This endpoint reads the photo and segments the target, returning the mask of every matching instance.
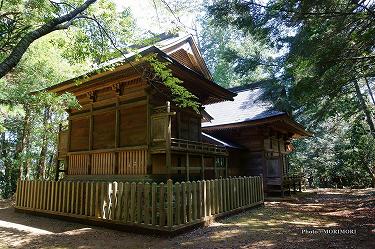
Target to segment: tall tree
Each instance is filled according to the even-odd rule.
[[[280,55],[278,61],[280,68],[271,84],[264,84],[264,87],[274,101],[281,98],[272,95],[272,91],[279,88],[284,97],[284,102],[288,103],[296,118],[313,129],[323,127],[324,123],[339,117],[341,121],[346,123],[348,131],[352,132],[355,125],[354,120],[363,120],[369,137],[375,138],[372,107],[368,99],[372,86],[366,87],[366,80],[375,78],[375,71],[373,65],[375,61],[374,49],[375,45],[375,17],[374,13],[375,5],[374,1],[348,0],[310,1],[298,0],[288,1],[284,0],[262,1],[224,1],[218,0],[209,6],[209,12],[213,17],[216,25],[235,27],[255,37],[257,41],[264,43],[278,50]],[[245,74],[251,68],[246,66],[246,60],[239,64]],[[369,160],[366,165],[370,171],[372,166]]]

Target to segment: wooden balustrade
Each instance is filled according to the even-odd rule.
[[[183,150],[201,153],[216,154],[222,154],[226,155],[228,153],[227,149],[223,146],[207,143],[195,141],[180,139],[175,138],[171,138],[171,148],[177,150]]]
[[[229,214],[235,211],[239,211],[263,203],[264,199],[263,190],[263,182],[261,177],[240,177],[233,178],[174,183],[169,179],[167,184],[118,182],[60,181],[55,182],[49,181],[18,181],[16,193],[16,210],[25,210],[43,213],[80,218],[84,220],[105,220],[107,224],[113,222],[117,225],[121,224],[166,231],[174,231],[207,221],[212,217]]]

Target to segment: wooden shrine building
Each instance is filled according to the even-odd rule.
[[[312,135],[302,127],[302,126],[289,117],[287,113],[274,110],[270,104],[260,100],[260,96],[263,91],[256,84],[228,89],[237,94],[234,98],[234,101],[229,101],[212,104],[205,106],[205,111],[211,115],[212,119],[210,122],[203,122],[202,129],[205,140],[224,145],[228,149],[229,155],[229,175],[263,175],[264,187],[265,192],[281,192],[282,194],[290,188],[289,184],[294,184],[295,179],[300,184],[300,176],[291,176],[289,173],[288,160],[287,155],[294,149],[290,141],[294,138],[298,138]]]
[[[225,89],[215,84],[196,45],[191,37],[186,37],[174,37],[163,40],[155,45],[139,49],[140,59],[131,54],[125,59],[114,60],[107,63],[112,69],[96,70],[86,75],[54,85],[46,90],[59,94],[69,92],[76,96],[81,108],[69,110],[69,126],[60,132],[59,139],[58,158],[61,164],[59,169],[67,180],[85,180],[164,181],[170,178],[174,180],[187,180],[210,179],[229,176],[264,175],[265,191],[282,186],[284,177],[288,172],[286,156],[291,149],[290,139],[310,134],[283,112],[270,111],[254,103],[260,89]],[[180,108],[174,104],[167,88],[155,79],[148,69],[148,63],[141,58],[154,53],[160,61],[169,62],[169,67],[174,75],[183,81],[183,86],[196,96],[201,106],[199,113],[187,108]]]

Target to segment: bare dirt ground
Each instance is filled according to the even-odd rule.
[[[8,201],[0,201],[0,248],[157,248],[371,248],[375,248],[375,189],[355,190],[318,189],[309,191],[301,196],[280,202],[276,199],[266,202],[264,207],[259,207],[229,218],[218,221],[208,227],[195,230],[173,238],[139,235],[106,229],[24,214],[15,213]],[[345,229],[338,234],[334,234],[336,229]],[[354,234],[341,234],[349,229]]]

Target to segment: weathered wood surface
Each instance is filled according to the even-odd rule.
[[[152,227],[156,229],[173,230],[190,226],[209,219],[212,215],[218,215],[263,203],[263,189],[261,177],[240,177],[236,178],[218,179],[205,181],[174,183],[170,180],[165,184],[148,183],[86,182],[60,181],[18,181],[17,188],[16,209],[22,209],[78,217],[112,221],[117,223],[132,224]]]

